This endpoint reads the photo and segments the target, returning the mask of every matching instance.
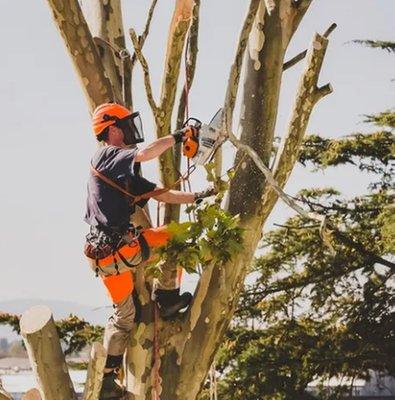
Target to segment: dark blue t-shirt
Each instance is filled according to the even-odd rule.
[[[128,227],[130,218],[130,214],[134,212],[134,206],[130,206],[131,198],[114,188],[97,177],[91,172],[89,178],[87,187],[88,191],[87,204],[87,209],[85,217],[85,221],[92,226],[122,230]],[[91,161],[94,168],[107,177],[134,195],[140,195],[151,191],[155,189],[156,185],[137,174],[134,173],[134,159],[137,149],[125,149],[114,146],[106,146],[101,148],[96,152]],[[146,204],[147,200],[142,200],[137,203],[141,208]]]

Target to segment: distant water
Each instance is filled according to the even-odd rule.
[[[23,371],[17,374],[7,375],[0,375],[0,378],[2,381],[4,389],[13,395],[15,400],[20,400],[23,394],[29,390],[37,386],[36,380],[34,375],[32,371]],[[74,385],[75,391],[80,394],[83,391],[84,383],[86,379],[86,371],[75,371],[71,370],[70,375]]]

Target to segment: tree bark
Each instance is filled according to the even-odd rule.
[[[164,73],[162,80],[162,85],[159,104],[159,110],[157,122],[157,136],[162,137],[171,134],[171,124],[176,95],[182,57],[185,42],[192,18],[194,4],[194,0],[177,0],[169,31],[167,45]],[[175,167],[174,154],[172,149],[163,154],[159,159],[160,167],[161,180],[165,187],[170,187],[177,181],[178,177],[177,168]],[[177,220],[179,215],[177,206],[166,204],[165,211],[164,223],[168,223],[173,220]]]
[[[87,377],[84,391],[82,399],[85,400],[98,400],[102,384],[104,369],[106,361],[107,353],[105,348],[101,343],[95,342],[92,346],[90,355],[90,359],[87,373]]]
[[[109,79],[105,76],[105,72],[88,26],[86,22],[79,4],[77,0],[72,0],[68,1],[62,0],[47,0],[52,11],[55,22],[63,38],[87,99],[89,108],[91,112],[99,105],[106,102],[112,101],[114,97]]]
[[[114,46],[117,52],[125,48],[125,38],[124,34],[122,13],[120,0],[110,0],[106,1],[98,0],[83,0],[81,6],[92,36],[95,38],[99,38],[103,41],[96,43],[106,75],[109,79],[112,85],[115,100],[129,107],[131,102],[130,71],[130,57],[127,63],[127,69],[123,68],[121,59],[110,46]],[[122,71],[125,78],[125,96],[123,94],[122,81]],[[125,101],[123,101],[123,97],[125,97]]]
[[[31,389],[22,396],[21,400],[42,400],[42,398],[38,389],[34,388],[32,389]]]
[[[30,362],[37,379],[41,396],[43,400],[76,400],[76,396],[61,347],[55,324],[50,309],[45,306],[34,306],[24,313],[21,318],[20,323],[21,334],[23,338],[29,356]]]

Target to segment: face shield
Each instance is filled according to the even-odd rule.
[[[139,112],[135,112],[130,115],[126,117],[121,119],[117,119],[115,125],[120,128],[123,132],[124,136],[124,143],[127,145],[133,145],[144,141],[144,136],[142,123],[141,118]]]

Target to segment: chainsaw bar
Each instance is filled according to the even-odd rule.
[[[199,136],[199,147],[197,153],[193,159],[194,163],[197,165],[204,165],[208,161],[209,161],[216,149],[219,138],[223,115],[223,108],[220,108],[211,120],[209,124],[203,124],[200,129]]]

